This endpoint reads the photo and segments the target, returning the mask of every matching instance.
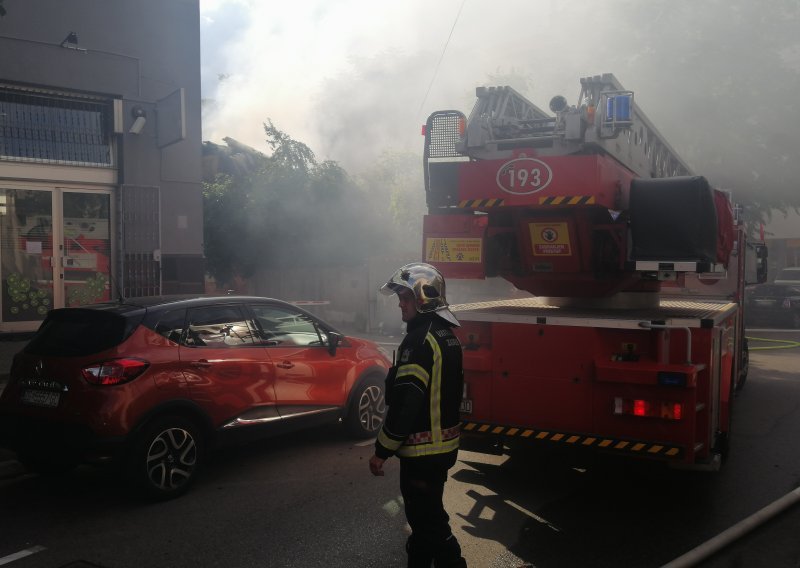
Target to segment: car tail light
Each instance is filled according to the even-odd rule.
[[[616,415],[629,415],[639,417],[659,418],[671,420],[680,420],[682,417],[682,404],[673,402],[661,401],[655,401],[643,399],[629,399],[615,396],[613,412]]]
[[[142,374],[149,366],[148,362],[140,359],[130,358],[125,358],[121,359],[115,359],[97,363],[82,369],[81,373],[84,379],[91,384],[100,385],[116,385],[125,383],[130,381]]]

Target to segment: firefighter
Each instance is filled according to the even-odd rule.
[[[407,333],[399,349],[399,357],[386,378],[387,417],[375,443],[375,452],[369,462],[370,471],[377,476],[384,476],[383,463],[394,454],[400,459],[400,485],[407,520],[412,530],[406,545],[409,568],[426,567],[466,567],[459,543],[452,533],[443,503],[443,492],[449,469],[456,463],[460,432],[459,406],[463,385],[462,356],[461,346],[451,329],[459,324],[446,302],[444,278],[432,265],[413,262],[398,269],[380,291],[386,295],[397,293],[403,321],[407,324]]]

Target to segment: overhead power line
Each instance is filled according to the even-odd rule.
[[[427,90],[418,111],[418,117],[420,115],[429,95],[439,70],[441,64],[449,44],[463,8],[467,0],[462,0],[461,4],[457,13],[450,31],[443,48]]]

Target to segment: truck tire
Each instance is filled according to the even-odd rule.
[[[363,379],[355,388],[347,414],[344,418],[344,424],[347,431],[352,437],[359,439],[366,439],[377,436],[382,426],[386,411],[385,398],[385,385],[384,380],[373,375]]]
[[[735,384],[734,394],[736,394],[743,389],[749,372],[749,346],[747,338],[745,337],[742,344],[742,349],[740,357],[740,367],[738,379]]]

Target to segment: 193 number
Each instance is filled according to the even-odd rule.
[[[518,195],[524,195],[537,192],[549,185],[552,180],[552,171],[548,164],[538,159],[522,157],[506,161],[497,171],[496,180],[499,187],[504,191]]]
[[[509,169],[507,173],[508,179],[508,187],[512,189],[518,187],[523,188],[527,186],[538,188],[542,183],[542,174],[540,168],[533,168],[529,171],[526,169]]]

